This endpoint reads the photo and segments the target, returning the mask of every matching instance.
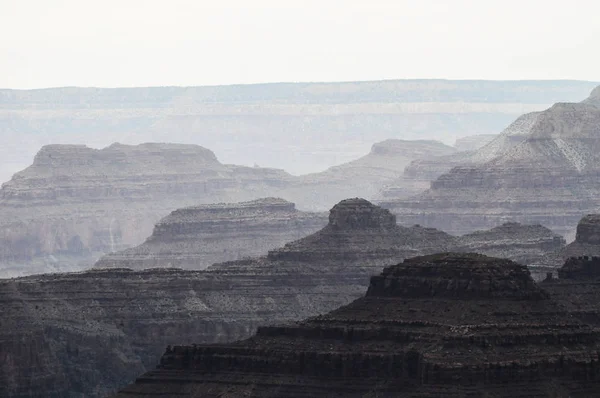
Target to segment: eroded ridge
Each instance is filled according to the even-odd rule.
[[[330,313],[292,324],[261,327],[253,338],[226,345],[169,346],[157,369],[144,375],[116,396],[265,397],[317,397],[322,396],[383,397],[586,397],[600,395],[600,369],[598,365],[599,334],[597,329],[567,311],[562,304],[535,284],[526,268],[514,262],[473,254],[446,253],[409,259],[372,277],[367,295]]]

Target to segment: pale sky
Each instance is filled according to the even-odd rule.
[[[360,0],[0,0],[0,88],[35,88],[65,86],[119,87],[177,85],[182,86],[291,81],[341,81],[420,78],[475,79],[561,79],[600,80],[600,0]]]

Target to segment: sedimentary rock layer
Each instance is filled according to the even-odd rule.
[[[215,263],[265,255],[271,250],[315,232],[327,224],[327,217],[325,213],[310,213],[298,211],[293,203],[277,198],[265,198],[249,202],[205,205],[184,208],[176,210],[162,220],[155,226],[153,234],[141,245],[104,256],[94,266],[98,268],[113,267],[139,269],[158,267],[171,267],[200,270]]]
[[[374,276],[364,297],[329,313],[294,324],[261,327],[253,338],[226,345],[169,346],[156,370],[147,373],[119,393],[117,397],[163,396],[196,397],[299,397],[364,396],[441,397],[490,396],[499,397],[586,397],[600,394],[600,370],[597,366],[600,331],[565,310],[563,305],[535,284],[525,267],[510,261],[468,254],[442,254],[411,259],[387,268],[378,276]]]
[[[156,222],[177,208],[205,203],[234,202],[264,197],[286,185],[292,176],[280,170],[244,167],[221,164],[212,152],[199,146],[167,144],[148,144],[133,146],[115,144],[100,151],[82,146],[46,146],[36,156],[33,165],[15,175],[12,180],[4,184],[0,192],[0,273],[5,276],[33,274],[39,272],[78,270],[91,266],[100,255],[141,243],[150,235]]]
[[[0,356],[0,396],[19,397],[63,396],[67,395],[102,396],[131,381],[145,370],[153,368],[167,344],[224,342],[249,337],[260,324],[297,320],[329,311],[364,294],[370,276],[379,272],[383,267],[410,256],[442,250],[454,242],[454,237],[439,231],[418,227],[400,227],[392,214],[361,199],[342,201],[331,210],[328,225],[321,231],[276,250],[261,258],[222,263],[203,271],[187,271],[176,269],[154,269],[143,271],[123,269],[104,269],[78,273],[43,275],[0,281]]]
[[[558,103],[547,110],[534,115],[525,121],[527,134],[517,136],[520,142],[511,147],[494,148],[496,140],[479,150],[475,158],[486,155],[488,148],[493,148],[497,156],[480,164],[456,167],[433,182],[429,190],[408,200],[389,200],[381,204],[393,211],[402,223],[418,223],[458,234],[466,233],[478,229],[485,229],[506,221],[514,221],[531,224],[541,224],[568,238],[572,237],[576,225],[582,214],[594,212],[600,205],[600,185],[597,177],[600,172],[600,108],[598,104],[598,89],[589,99],[580,103]]]

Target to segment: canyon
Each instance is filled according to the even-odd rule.
[[[369,288],[364,296],[331,312],[298,322],[260,327],[253,337],[235,343],[168,347],[156,369],[145,374],[114,396],[118,398],[160,396],[196,397],[304,397],[309,396],[382,397],[587,397],[600,395],[600,372],[597,367],[600,344],[600,329],[569,309],[569,298],[560,295],[561,288],[554,287],[551,294],[535,284],[525,267],[508,260],[473,254],[446,253],[413,258],[385,268],[382,273],[371,278]],[[597,315],[598,306],[596,301],[590,306]]]
[[[229,342],[251,336],[260,325],[298,320],[330,311],[363,295],[368,286],[370,277],[380,272],[384,267],[410,257],[450,250],[487,250],[521,258],[537,257],[544,249],[546,254],[564,248],[564,241],[543,228],[511,224],[465,237],[455,237],[434,229],[419,226],[405,227],[396,224],[395,216],[363,199],[343,200],[331,209],[327,225],[315,233],[272,250],[264,256],[215,264],[203,271],[184,270],[179,268],[156,268],[133,270],[122,266],[149,266],[143,252],[140,260],[126,256],[113,256],[110,268],[99,268],[84,272],[39,275],[0,280],[0,367],[0,395],[12,397],[27,396],[65,396],[69,390],[73,395],[103,396],[133,381],[135,377],[154,367],[167,345]],[[190,222],[170,230],[173,223],[167,223],[166,231],[181,233],[173,236],[175,242],[191,238],[189,226],[197,226],[197,208],[191,208],[195,217],[176,212],[166,219]],[[262,205],[278,207],[269,215],[294,213],[290,203],[268,198]],[[159,222],[155,241],[147,248],[160,248],[168,243]],[[223,206],[205,206],[200,211],[210,210],[223,215]],[[203,229],[211,221],[201,220]]]
[[[600,168],[600,106],[600,90],[595,89],[589,98],[579,103],[558,103],[544,111],[523,116],[517,120],[521,127],[512,129],[514,133],[502,134],[485,146],[475,152],[472,164],[456,166],[433,181],[428,190],[409,199],[386,198],[378,202],[396,214],[400,222],[408,224],[416,223],[441,229],[456,234],[465,234],[477,229],[486,229],[508,221],[530,224],[541,224],[572,241],[577,223],[582,215],[595,212],[600,205],[597,199],[599,188],[597,178]]]

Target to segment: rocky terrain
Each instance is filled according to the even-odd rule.
[[[373,142],[389,139],[433,139],[451,143],[456,138],[471,134],[496,133],[520,114],[540,110],[557,101],[580,101],[596,84],[591,82],[569,81],[503,81],[392,80],[368,82],[259,84],[203,87],[83,88],[72,87],[32,90],[0,90],[0,135],[4,143],[0,148],[0,182],[8,181],[11,175],[27,166],[39,148],[49,144],[84,144],[99,149],[115,142],[134,144],[149,142],[174,142],[200,145],[214,150],[223,163],[282,168],[294,174],[312,173],[355,159],[368,152]]]
[[[156,222],[178,208],[205,203],[235,202],[265,197],[286,185],[294,177],[280,170],[246,167],[221,164],[210,150],[195,145],[145,144],[137,146],[115,144],[100,151],[83,146],[54,145],[42,148],[31,166],[13,176],[0,190],[0,274],[6,277],[44,272],[80,270],[91,266],[101,255],[141,243],[150,235]]]
[[[600,205],[600,187],[597,176],[600,171],[600,91],[595,90],[587,100],[580,103],[558,103],[545,111],[520,118],[528,133],[516,135],[518,143],[513,146],[502,145],[496,148],[499,139],[508,138],[501,136],[476,152],[475,158],[489,154],[490,148],[494,149],[495,157],[482,163],[456,167],[433,182],[429,190],[408,200],[385,200],[380,203],[394,212],[402,223],[432,226],[457,234],[467,233],[477,229],[484,229],[509,221],[531,224],[541,224],[564,236],[569,240],[573,237],[576,224],[582,214],[594,213]]]
[[[382,187],[400,179],[406,166],[415,159],[432,157],[455,153],[456,149],[437,141],[417,140],[413,141],[401,140],[386,140],[373,145],[369,154],[353,161],[332,167],[322,172],[300,176],[293,185],[285,189],[282,195],[288,199],[300,204],[305,208],[312,210],[323,210],[323,207],[329,208],[341,200],[359,195],[369,199],[376,197]],[[402,187],[407,192],[414,193],[409,183]]]
[[[0,396],[15,397],[70,396],[102,396],[130,382],[143,371],[153,368],[167,344],[182,344],[224,342],[249,337],[259,325],[296,320],[326,312],[352,301],[364,293],[371,275],[380,272],[383,267],[410,256],[442,250],[454,243],[454,238],[442,232],[427,228],[398,226],[392,214],[361,199],[342,201],[331,210],[328,225],[316,233],[272,251],[265,257],[218,264],[204,271],[191,271],[167,268],[136,271],[120,268],[100,269],[79,273],[53,274],[0,280]]]
[[[118,267],[122,268],[141,269],[157,267],[171,267],[200,270],[207,268],[210,264],[264,255],[270,250],[313,233],[327,224],[327,216],[323,213],[310,213],[298,211],[293,203],[277,198],[265,198],[249,202],[202,205],[175,210],[156,225],[153,233],[142,245],[103,256],[94,266],[100,268]]]
[[[372,277],[366,296],[331,312],[297,323],[261,327],[252,338],[234,343],[168,347],[157,369],[141,376],[135,383],[122,390],[116,397],[172,396],[185,397],[329,397],[333,396],[356,397],[587,397],[600,395],[599,368],[600,330],[569,311],[567,305],[535,284],[526,268],[511,261],[470,254],[449,254],[413,258],[384,269],[380,275]]]
[[[383,187],[377,197],[383,201],[392,201],[418,194],[430,188],[431,182],[455,168],[483,164],[500,156],[525,140],[527,135],[535,122],[539,113],[534,112],[519,117],[498,135],[490,139],[490,135],[486,136],[486,144],[467,150],[458,150],[454,153],[421,157],[414,160],[407,165],[399,178]],[[474,136],[476,141],[481,136]]]

